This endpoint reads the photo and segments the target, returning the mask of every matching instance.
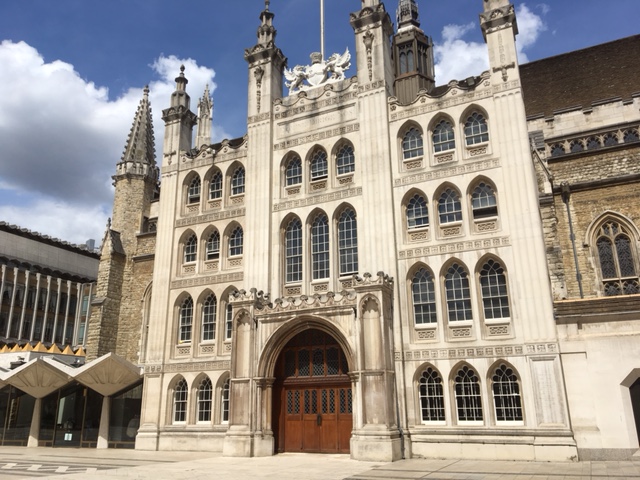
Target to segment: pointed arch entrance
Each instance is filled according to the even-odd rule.
[[[309,329],[295,335],[281,350],[275,368],[273,423],[276,452],[348,453],[353,422],[352,413],[352,394],[351,383],[348,373],[348,364],[343,351],[337,340],[327,333],[316,329]]]

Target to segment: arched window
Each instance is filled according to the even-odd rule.
[[[220,253],[220,235],[217,230],[212,232],[209,236],[207,240],[206,247],[206,260],[212,260],[219,259]]]
[[[630,232],[623,224],[612,219],[603,223],[596,233],[596,243],[603,286],[604,295],[609,296],[632,294],[640,293],[640,284],[637,263],[637,253]]]
[[[195,176],[191,181],[188,188],[187,203],[190,204],[198,203],[200,201],[201,187],[201,181],[199,176]]]
[[[193,320],[193,300],[189,295],[182,303],[180,308],[179,319],[179,342],[182,343],[191,341],[192,328]]]
[[[412,72],[415,70],[414,63],[414,55],[412,50],[408,50],[406,53],[407,72]]]
[[[182,379],[176,383],[174,391],[173,400],[173,423],[185,423],[187,418],[188,386],[186,380]]]
[[[398,73],[402,74],[407,73],[408,69],[407,68],[407,59],[406,54],[405,52],[401,52],[399,56],[399,62],[400,72]]]
[[[603,139],[603,143],[605,147],[609,147],[618,145],[618,139],[617,135],[613,134],[606,134]]]
[[[356,213],[350,209],[346,209],[340,216],[338,223],[338,245],[339,257],[340,275],[347,275],[357,273],[358,269],[357,229]]]
[[[285,283],[293,283],[302,281],[302,225],[299,219],[295,218],[290,221],[287,226],[285,232],[285,272],[286,274]]]
[[[551,155],[551,157],[557,157],[565,155],[565,151],[564,146],[563,144],[555,144],[550,147]]]
[[[403,159],[405,160],[421,156],[423,155],[423,140],[421,132],[415,128],[410,128],[405,134],[403,138],[402,143]]]
[[[480,281],[483,305],[485,319],[491,319],[506,318],[510,317],[509,302],[506,279],[502,265],[490,258],[483,266],[480,272]]]
[[[407,226],[408,229],[414,229],[428,226],[429,224],[427,203],[424,197],[416,193],[409,201],[406,208]]]
[[[580,140],[575,140],[570,143],[569,148],[570,153],[578,153],[583,151],[584,150],[584,146]]]
[[[197,391],[197,408],[198,422],[202,423],[205,422],[211,422],[211,418],[213,394],[213,390],[211,380],[207,377],[202,380]]]
[[[329,254],[329,223],[326,214],[320,214],[315,217],[311,227],[311,240],[312,262],[312,278],[315,280],[328,278],[330,273]]]
[[[626,130],[623,134],[623,142],[626,143],[636,142],[640,140],[640,138],[638,134],[638,130],[632,129],[628,130]]]
[[[454,380],[454,388],[458,421],[460,422],[479,421],[483,421],[483,416],[480,389],[479,379],[475,371],[467,366],[464,366],[458,370]]]
[[[230,400],[230,387],[229,378],[223,384],[221,388],[221,423],[227,424],[229,420]]]
[[[587,141],[587,150],[594,150],[600,148],[600,143],[597,137],[589,137]]]
[[[228,299],[227,304],[225,310],[225,339],[228,340],[232,338],[233,324],[233,308]]]
[[[215,294],[210,294],[204,301],[202,309],[202,341],[210,341],[215,339],[216,321],[217,300]]]
[[[453,263],[447,270],[445,277],[445,286],[447,305],[448,318],[450,322],[472,320],[472,314],[469,281],[468,274],[464,267],[457,263]]]
[[[337,175],[342,175],[350,173],[354,171],[355,167],[355,157],[353,147],[350,145],[345,145],[341,147],[336,156],[336,163]]]
[[[287,162],[285,170],[286,186],[296,185],[302,183],[302,164],[300,158],[296,156],[292,158]]]
[[[244,194],[245,190],[245,171],[244,167],[239,166],[234,172],[231,179],[231,195],[237,195]]]
[[[478,112],[473,112],[467,119],[464,128],[466,144],[468,147],[476,144],[488,142],[489,138],[487,124],[486,120],[482,114]]]
[[[485,182],[481,182],[472,190],[472,210],[474,219],[480,219],[490,217],[497,216],[497,203],[495,193],[491,185],[490,185]]]
[[[327,177],[328,173],[328,161],[326,152],[319,148],[312,155],[310,163],[311,181],[323,179]]]
[[[440,224],[444,224],[461,221],[462,219],[462,213],[460,197],[457,191],[451,188],[447,188],[442,192],[438,201],[438,211]]]
[[[505,364],[501,364],[496,368],[492,377],[492,387],[494,404],[496,417],[496,421],[522,421],[523,417],[522,402],[520,392],[520,387],[517,376],[513,369]]]
[[[432,135],[434,151],[435,153],[455,149],[455,144],[454,131],[451,123],[445,120],[441,120],[435,127]]]
[[[195,234],[189,237],[185,243],[184,248],[184,263],[196,262],[197,256],[197,238]]]
[[[419,391],[422,419],[422,423],[438,421],[445,421],[445,412],[444,403],[443,384],[442,379],[438,371],[431,367],[429,367],[422,372],[419,383]]]
[[[434,280],[430,271],[424,268],[420,268],[414,275],[412,281],[412,293],[414,313],[414,320],[416,325],[436,323],[437,319],[436,314],[435,289]]]
[[[209,189],[209,200],[213,200],[218,199],[222,197],[222,190],[223,178],[221,172],[216,172],[212,177],[210,182]]]
[[[243,228],[239,226],[234,229],[229,237],[229,256],[239,256],[243,254]]]

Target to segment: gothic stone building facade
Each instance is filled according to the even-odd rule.
[[[420,28],[415,1],[399,1],[396,31],[381,0],[364,0],[350,20],[355,36],[355,76],[283,93],[286,58],[275,42],[274,15],[267,6],[260,16],[257,44],[244,53],[248,64],[248,119],[245,137],[211,145],[211,100],[207,90],[193,114],[184,71],[179,74],[169,107],[161,112],[166,125],[161,170],[156,167],[147,93],[140,105],[122,162],[117,166],[113,221],[105,238],[87,345],[89,359],[113,352],[144,368],[144,387],[136,448],[212,450],[235,456],[261,456],[285,451],[348,452],[355,459],[390,461],[410,456],[521,459],[624,458],[638,451],[640,354],[639,238],[639,73],[630,60],[640,48],[638,36],[519,67],[515,45],[517,25],[513,6],[505,0],[483,0],[480,24],[489,53],[490,69],[472,78],[435,85],[432,41]]]

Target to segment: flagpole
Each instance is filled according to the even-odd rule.
[[[324,38],[325,34],[324,29],[325,31],[324,9],[324,0],[320,0],[321,18],[321,29],[320,27],[321,33],[321,53],[323,61],[325,57],[325,51]]]

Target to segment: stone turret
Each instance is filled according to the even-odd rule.
[[[514,6],[507,0],[483,0],[484,11],[480,15],[480,22],[483,35],[488,48],[490,68],[492,83],[497,84],[511,80],[519,80],[519,74],[515,36],[518,34],[518,30]]]
[[[192,149],[192,136],[193,128],[197,122],[197,117],[194,113],[190,111],[190,97],[186,91],[186,87],[188,80],[184,75],[185,68],[183,64],[180,68],[180,73],[176,80],[176,89],[171,96],[170,107],[163,110],[163,119],[165,122],[165,133],[163,153],[163,165],[169,165],[175,162],[181,153]]]
[[[196,133],[196,148],[199,149],[204,145],[209,145],[211,142],[211,130],[212,124],[213,102],[209,89],[209,85],[207,83],[203,95],[200,99],[198,105],[198,123]]]

